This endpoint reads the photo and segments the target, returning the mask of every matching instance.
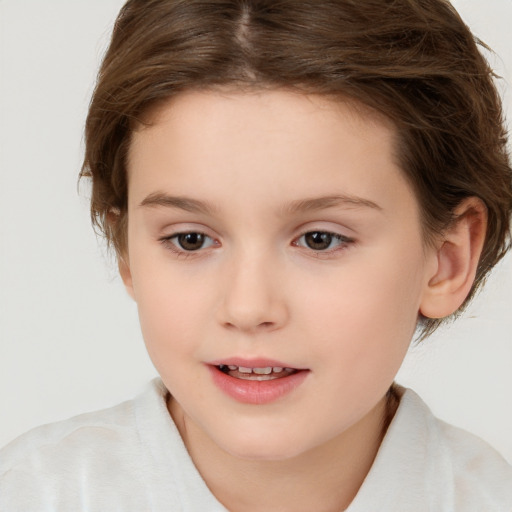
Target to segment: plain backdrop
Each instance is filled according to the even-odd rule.
[[[119,0],[0,0],[0,446],[32,427],[84,412],[109,406],[136,395],[156,373],[147,356],[139,330],[136,308],[124,291],[116,269],[90,227],[86,191],[78,194],[77,179],[82,157],[83,126],[96,72],[116,15],[123,2]],[[439,417],[481,435],[512,461],[512,260],[510,255],[495,271],[486,288],[464,318],[436,335],[408,355],[397,381],[416,389]],[[489,55],[492,65],[503,78],[498,86],[506,101],[508,117],[512,121],[511,99],[512,63],[512,0],[455,0],[455,5],[476,35],[492,47],[499,56]]]

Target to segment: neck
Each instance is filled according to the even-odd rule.
[[[271,510],[278,512],[311,512],[338,512],[347,508],[356,495],[372,465],[385,433],[398,405],[396,394],[392,390],[359,422],[326,443],[296,457],[284,460],[249,460],[238,458],[224,451],[186,418],[178,404],[170,398],[169,409],[176,423],[191,457],[205,482],[219,501],[232,512],[259,512]]]

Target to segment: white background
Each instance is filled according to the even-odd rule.
[[[135,395],[155,373],[147,356],[139,330],[135,306],[125,293],[113,262],[109,261],[90,227],[86,194],[77,194],[77,177],[81,163],[83,125],[95,75],[121,0],[0,0],[0,446],[29,428],[90,410],[106,407]],[[510,255],[496,270],[483,293],[465,317],[410,353],[397,380],[416,389],[440,417],[474,432],[494,444],[512,463],[512,259]],[[476,34],[493,48],[501,58],[491,57],[492,64],[503,79],[499,86],[508,104],[508,118],[512,120],[511,98],[512,66],[512,0],[458,0],[453,2]]]

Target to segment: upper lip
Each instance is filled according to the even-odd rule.
[[[300,369],[306,369],[304,368],[297,368],[297,367],[284,362],[272,359],[262,358],[254,358],[232,357],[226,357],[228,358],[220,359],[208,362],[209,365],[216,366],[224,365],[227,366],[235,366],[249,368],[266,368],[271,367],[290,368],[299,370]]]

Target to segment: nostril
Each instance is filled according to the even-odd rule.
[[[238,329],[242,326],[243,329],[250,330],[268,329],[272,328],[275,324],[275,323],[270,321],[266,321],[264,322],[256,323],[256,326],[252,328],[250,326],[248,327],[243,327],[241,323],[238,324],[234,322],[226,322],[225,321],[224,326],[231,329]]]

